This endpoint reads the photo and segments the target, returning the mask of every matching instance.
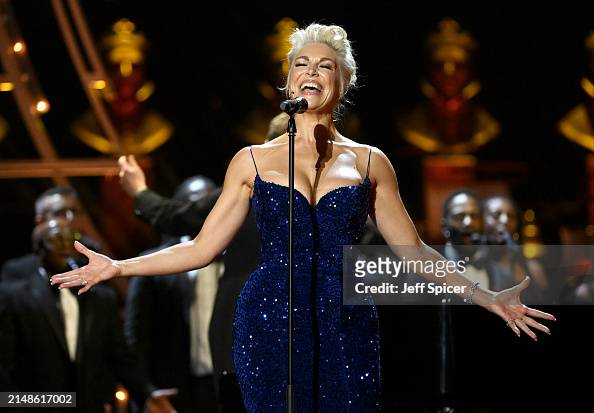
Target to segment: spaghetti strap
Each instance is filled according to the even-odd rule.
[[[370,161],[372,149],[371,146],[369,150],[368,161],[366,177],[370,176],[369,175],[370,165]]]
[[[252,146],[249,147],[250,152],[254,165],[256,172],[257,175],[258,173],[258,171],[254,157],[253,158]]]

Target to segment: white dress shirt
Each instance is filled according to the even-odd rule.
[[[212,316],[219,281],[224,271],[224,263],[215,261],[209,265],[196,271],[187,272],[190,279],[195,279],[195,298],[191,306],[190,313],[191,339],[191,369],[194,375],[201,376],[212,374],[213,370],[211,351],[209,341],[209,327]]]

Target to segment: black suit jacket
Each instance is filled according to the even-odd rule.
[[[210,211],[216,202],[222,190],[218,189],[194,202],[184,202],[177,200],[165,198],[150,190],[145,190],[139,193],[135,197],[135,214],[147,222],[156,229],[159,233],[174,236],[195,235],[199,231]]]
[[[126,387],[138,403],[143,403],[154,388],[139,372],[137,360],[126,344],[123,336],[115,293],[107,286],[97,285],[90,291],[78,297],[79,307],[79,327],[76,360],[70,361],[56,296],[52,291],[48,280],[41,275],[35,257],[28,256],[7,263],[3,269],[3,280],[0,286],[0,389],[19,391],[76,391],[78,411],[89,412],[103,412],[104,403],[113,401],[115,379]],[[28,268],[18,263],[36,264]],[[18,274],[10,271],[18,267]]]
[[[0,282],[5,282],[23,280],[35,273],[40,264],[38,256],[34,254],[28,254],[21,257],[8,260],[2,266],[0,273]]]
[[[218,379],[225,371],[234,372],[232,353],[233,335],[233,324],[236,300],[248,277],[258,264],[260,256],[260,243],[254,216],[251,212],[239,231],[222,256],[225,267],[224,276],[220,279],[209,331],[209,339],[213,361],[214,373],[218,383]],[[214,192],[196,202],[181,202],[162,197],[150,190],[146,190],[138,194],[135,199],[135,213],[158,229],[161,233],[175,236],[194,235],[199,232],[208,214],[218,198],[220,191]]]

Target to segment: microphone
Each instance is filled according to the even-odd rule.
[[[299,114],[303,113],[307,110],[308,106],[307,100],[303,97],[299,97],[291,100],[286,100],[281,103],[280,106],[281,111],[285,112],[291,116],[295,114]]]
[[[470,237],[470,240],[473,245],[484,245],[486,244],[486,240],[484,236],[482,234],[478,233],[472,233]]]
[[[70,256],[69,255],[66,259],[66,262],[69,267],[73,270],[79,269],[79,266],[75,259]]]

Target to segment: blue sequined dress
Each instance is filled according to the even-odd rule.
[[[374,306],[342,306],[342,245],[357,244],[362,236],[368,214],[370,186],[368,159],[367,175],[361,184],[339,187],[324,195],[315,206],[310,204],[303,194],[294,190],[294,219],[293,322],[294,328],[293,355],[294,411],[299,413],[374,412],[379,410],[380,369],[379,360],[379,338],[377,312]],[[287,365],[287,303],[288,187],[262,180],[256,168],[252,202],[261,239],[261,263],[251,275],[242,290],[237,303],[234,327],[234,361],[245,407],[249,413],[284,412],[286,407]]]

